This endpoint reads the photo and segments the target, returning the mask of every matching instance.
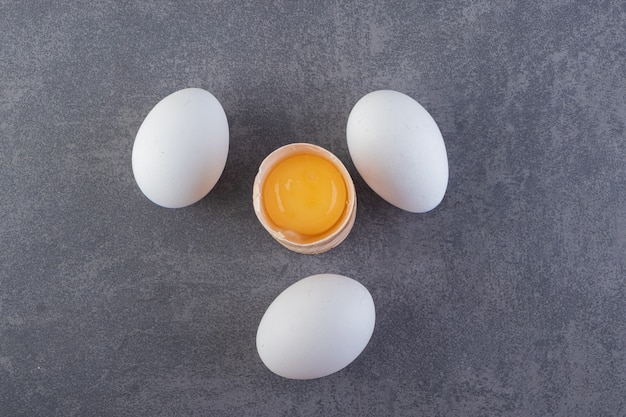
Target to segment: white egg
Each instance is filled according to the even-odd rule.
[[[190,205],[198,201],[208,194],[218,181],[225,167],[229,145],[229,130],[226,115],[220,103],[211,93],[199,88],[189,88],[175,92],[161,100],[148,114],[137,132],[132,152],[132,167],[135,179],[139,187],[148,199],[161,206],[169,208],[178,208]]]
[[[388,202],[397,207],[410,212],[421,213],[432,210],[442,201],[448,184],[448,161],[445,145],[439,128],[429,113],[414,99],[402,93],[389,90],[379,90],[368,94],[361,98],[352,109],[347,122],[347,141],[350,155],[358,171],[368,185],[380,196]]]
[[[320,274],[305,278],[290,286],[277,297],[268,308],[259,324],[256,341],[258,353],[263,362],[272,372],[285,378],[298,379],[311,379],[323,377],[343,369],[358,357],[365,348],[373,333],[375,322],[375,310],[373,301],[369,292],[363,285],[348,277],[332,274]]]

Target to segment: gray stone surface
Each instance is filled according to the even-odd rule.
[[[365,1],[356,6],[348,2],[232,1],[47,2],[2,0],[0,12],[0,416],[626,416],[626,4],[622,1]],[[256,354],[255,330],[265,309],[283,289],[300,278],[328,271],[359,279],[373,294],[378,318],[372,341],[358,359],[339,373],[315,381],[289,381],[269,373]],[[426,107],[440,126],[448,149],[451,179],[444,202],[433,212],[417,216],[392,207],[374,194],[357,174],[347,152],[344,129],[350,109],[362,95],[382,87],[406,92]],[[297,140],[315,143],[330,149],[345,162],[355,180],[359,202],[356,226],[344,244],[327,253],[313,257],[291,253],[274,242],[257,221],[251,205],[252,182],[260,161],[274,148]],[[227,112],[231,130],[231,148],[225,172],[214,190],[198,204],[179,210],[161,209],[143,196],[133,180],[130,159],[134,136],[146,114],[163,96],[187,86],[206,88],[218,97]]]

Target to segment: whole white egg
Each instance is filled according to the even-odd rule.
[[[429,211],[436,207],[443,199],[448,183],[448,162],[446,148],[439,128],[429,113],[414,99],[400,92],[389,90],[379,90],[367,94],[356,103],[349,116],[347,124],[347,141],[350,154],[356,168],[367,184],[380,196],[388,202],[397,207],[410,212],[421,213]]]
[[[362,284],[348,277],[332,274],[320,274],[305,278],[288,287],[270,304],[259,325],[256,340],[257,350],[262,361],[272,372],[285,378],[298,379],[313,379],[326,376],[344,368],[357,358],[367,345],[372,335],[375,323],[375,310],[373,300],[369,292]]]
[[[190,205],[198,201],[208,194],[218,181],[225,167],[229,146],[229,130],[226,115],[220,103],[211,93],[199,88],[187,88],[173,93],[160,101],[148,114],[137,132],[132,152],[132,167],[135,179],[139,187],[148,199],[161,206],[169,208],[178,208]]]

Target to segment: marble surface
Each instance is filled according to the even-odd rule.
[[[625,416],[626,407],[626,4],[622,1],[365,1],[358,3],[331,1],[206,1],[60,2],[3,0],[0,5],[0,415],[9,416]],[[282,290],[300,278],[325,271],[354,277],[371,291],[377,308],[376,328],[369,344],[357,361],[335,375],[312,381],[290,381],[271,374],[260,361],[255,348],[256,329],[265,309]],[[347,149],[344,130],[350,109],[363,94],[380,88],[396,89],[417,99],[439,123],[448,151],[451,178],[444,202],[431,213],[416,215],[396,209],[374,194],[356,172]],[[317,257],[295,254],[278,245],[258,223],[251,204],[252,183],[260,162],[274,148],[296,141],[312,142],[333,151],[346,165],[354,178],[359,202],[356,224],[345,243]],[[133,139],[145,115],[161,98],[184,87],[200,87],[212,92],[222,102],[230,122],[231,146],[225,171],[214,191],[196,205],[176,210],[159,208],[143,196],[134,182],[130,161]]]

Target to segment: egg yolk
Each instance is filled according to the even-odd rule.
[[[286,230],[295,232],[302,235],[311,236],[322,234],[330,230],[341,217],[346,206],[347,194],[345,182],[339,170],[329,161],[321,157],[311,154],[296,154],[281,161],[273,167],[263,184],[263,202],[268,216],[276,225]]]

